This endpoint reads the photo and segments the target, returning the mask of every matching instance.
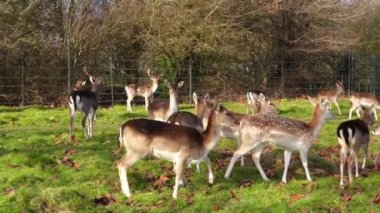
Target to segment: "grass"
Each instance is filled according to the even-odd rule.
[[[202,164],[201,173],[197,173],[194,167],[185,170],[187,185],[179,190],[179,198],[175,202],[171,197],[174,181],[172,169],[172,163],[148,157],[138,162],[127,171],[132,195],[131,199],[125,198],[121,193],[118,173],[115,163],[122,155],[113,156],[112,151],[117,147],[118,127],[128,119],[147,116],[143,106],[134,106],[134,113],[127,113],[126,106],[119,105],[111,108],[102,108],[98,111],[94,131],[94,138],[90,141],[86,140],[80,125],[81,115],[77,115],[75,126],[75,133],[78,144],[71,143],[67,137],[69,118],[67,108],[53,108],[37,107],[15,108],[0,106],[0,212],[152,212],[255,212],[380,212],[380,206],[380,194],[380,173],[373,169],[374,156],[380,151],[379,139],[372,137],[370,147],[369,169],[362,171],[363,175],[343,190],[339,186],[339,150],[336,137],[336,127],[348,117],[349,104],[347,99],[342,99],[341,105],[343,116],[336,115],[336,119],[326,122],[317,141],[309,151],[309,163],[313,182],[307,181],[297,153],[294,152],[288,175],[289,184],[280,184],[283,170],[283,151],[275,148],[270,149],[262,155],[263,169],[272,174],[269,182],[264,182],[252,162],[250,156],[246,155],[246,167],[241,167],[237,162],[229,180],[223,178],[230,158],[236,146],[235,142],[223,138],[209,156],[212,162],[215,179],[213,186],[208,186],[206,166]],[[282,116],[308,121],[312,110],[310,103],[306,100],[283,100],[276,101]],[[246,112],[246,105],[237,103],[226,103],[225,106],[238,112]],[[181,105],[180,109],[192,110],[192,105]],[[160,176],[170,178],[161,181]],[[338,112],[334,106],[333,111]]]

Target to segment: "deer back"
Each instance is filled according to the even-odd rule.
[[[179,111],[174,113],[167,119],[168,124],[169,123],[191,127],[196,129],[200,132],[203,132],[204,128],[202,121],[195,115],[189,112],[185,111]]]

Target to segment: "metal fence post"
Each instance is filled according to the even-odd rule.
[[[110,73],[111,77],[110,75],[111,81],[111,104],[113,107],[114,103],[114,94],[113,79],[113,67],[111,64],[110,69]]]
[[[189,62],[189,102],[191,105],[192,101],[192,58],[190,53]]]
[[[21,106],[24,106],[25,102],[25,75],[24,70],[25,72],[24,66],[24,62],[22,62],[21,69],[21,95],[22,100],[21,101]]]
[[[285,85],[284,86],[285,82],[285,76],[284,59],[282,56],[281,67],[281,93],[282,97],[285,97],[285,93],[284,89]]]

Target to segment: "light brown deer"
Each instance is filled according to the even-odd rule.
[[[340,175],[341,173],[340,185],[344,187],[343,177],[344,179],[344,165],[346,161],[347,163],[349,178],[349,183],[353,182],[352,167],[353,161],[355,161],[356,172],[354,176],[359,177],[357,155],[361,148],[364,150],[365,154],[363,161],[362,168],[365,168],[366,161],[368,154],[368,147],[370,139],[370,132],[369,127],[373,122],[373,118],[372,108],[364,108],[363,113],[362,119],[349,120],[344,122],[339,125],[337,129],[338,142],[341,147],[340,159],[341,157],[340,168]],[[347,158],[347,153],[350,152],[348,159]]]
[[[169,83],[171,82],[166,82],[166,84],[169,90],[169,100],[167,101],[157,100],[159,101],[154,101],[148,105],[148,117],[151,119],[162,121],[167,121],[170,115],[178,111],[178,109],[177,98],[179,89],[183,86],[183,81],[178,82],[180,83],[175,84]]]
[[[177,198],[178,190],[184,167],[184,163],[194,163],[200,161],[206,161],[210,169],[210,163],[207,155],[210,151],[217,143],[220,133],[220,127],[223,125],[234,125],[238,126],[238,122],[233,115],[229,113],[226,109],[221,106],[217,105],[210,115],[208,125],[203,133],[200,132],[193,128],[157,121],[145,119],[136,119],[128,121],[120,127],[120,137],[119,135],[120,146],[126,147],[126,155],[117,163],[120,179],[122,191],[127,197],[131,197],[127,176],[127,169],[131,166],[138,160],[149,154],[151,154],[159,158],[165,159],[173,162],[175,166],[174,170],[176,174],[174,190],[172,196],[175,200]],[[213,183],[213,177],[209,177],[209,182]]]
[[[158,87],[159,79],[164,75],[162,74],[155,76],[151,75],[150,69],[148,69],[147,72],[149,77],[152,82],[152,84],[151,85],[145,84],[139,84],[141,85],[134,84],[130,84],[125,87],[125,89],[127,96],[127,110],[132,113],[131,103],[133,99],[137,96],[139,96],[144,97],[145,101],[145,106],[146,110],[148,110],[149,102],[149,98],[153,97],[153,94],[157,91]]]
[[[359,112],[361,109],[361,107],[369,108],[373,105],[372,110],[375,116],[376,121],[378,119],[376,109],[380,109],[380,97],[370,93],[354,93],[350,96],[351,106],[349,113],[349,119],[353,118],[352,117],[352,113],[355,109],[358,116],[359,117],[360,117],[360,113]]]
[[[90,81],[92,84],[92,89],[90,90],[82,89],[78,90],[74,90],[69,96],[70,120],[69,137],[72,138],[72,133],[73,125],[75,117],[75,113],[78,109],[83,114],[83,118],[81,123],[85,133],[86,138],[88,139],[92,138],[93,134],[93,124],[95,117],[95,113],[99,105],[99,96],[103,80],[102,78],[96,78],[90,74],[89,75],[88,69],[84,66],[83,70],[89,77]],[[87,123],[87,130],[86,127],[86,121]]]
[[[338,110],[339,114],[340,115],[341,115],[341,111],[338,102],[339,97],[344,93],[344,87],[343,82],[339,81],[337,81],[336,84],[336,89],[334,90],[324,90],[319,92],[318,95],[319,99],[322,99],[327,100],[331,109],[331,104],[335,104]]]
[[[241,144],[237,150],[235,151],[225,174],[225,178],[229,178],[233,167],[238,158],[250,151],[254,152],[252,156],[256,166],[260,174],[265,181],[269,180],[262,168],[260,162],[260,157],[266,143],[285,149],[284,158],[285,165],[282,182],[287,183],[287,172],[292,152],[296,151],[300,152],[302,163],[306,173],[307,178],[310,182],[312,180],[309,173],[307,158],[308,151],[316,139],[324,122],[325,119],[331,119],[333,116],[326,101],[321,100],[321,102],[315,104],[310,123],[305,123],[301,121],[281,117],[273,115],[258,114],[244,117],[243,118],[240,123],[240,132]]]
[[[268,114],[278,114],[279,112],[279,110],[275,104],[268,100],[267,99],[263,93],[261,93],[258,95],[254,93],[250,92],[249,95],[248,93],[252,107],[252,114],[255,110],[257,112],[255,113]]]

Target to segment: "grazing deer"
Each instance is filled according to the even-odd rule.
[[[349,119],[351,119],[353,110],[354,111],[355,109],[358,116],[359,118],[360,116],[359,111],[360,111],[362,107],[369,108],[373,105],[372,110],[375,116],[375,120],[379,119],[377,117],[376,109],[380,109],[380,97],[370,93],[354,93],[350,96],[351,106],[349,113]]]
[[[310,123],[305,123],[301,121],[272,115],[259,114],[243,117],[240,123],[240,132],[241,144],[237,150],[235,151],[225,174],[225,178],[229,178],[233,167],[237,159],[246,153],[252,150],[253,154],[252,156],[256,166],[260,174],[265,181],[269,180],[262,168],[260,162],[260,157],[266,142],[284,149],[284,159],[285,165],[282,182],[287,183],[287,172],[292,152],[296,151],[300,152],[302,163],[306,173],[307,178],[310,182],[312,180],[309,173],[307,158],[308,151],[316,139],[324,122],[325,119],[331,119],[333,116],[327,102],[322,99],[321,101],[315,104]]]
[[[89,74],[87,68],[83,67],[84,71],[89,77],[90,81],[92,84],[92,90],[79,89],[81,90],[75,90],[71,93],[69,97],[70,119],[70,124],[69,135],[71,139],[72,134],[73,124],[75,116],[75,112],[78,110],[83,113],[83,118],[81,123],[85,133],[86,138],[88,139],[92,138],[93,134],[93,122],[95,117],[95,113],[98,107],[99,103],[99,95],[103,80],[102,78],[96,78]],[[86,128],[86,121],[87,123],[87,131]]]
[[[341,160],[340,165],[340,170],[341,176],[340,185],[344,187],[343,177],[344,179],[344,165],[346,161],[347,163],[350,184],[353,181],[352,170],[353,159],[355,162],[356,171],[355,176],[359,178],[358,166],[357,155],[361,148],[364,150],[365,154],[363,161],[362,168],[365,169],[366,159],[368,155],[368,147],[370,139],[370,133],[369,126],[373,123],[373,118],[372,107],[370,108],[364,108],[363,113],[362,119],[358,119],[346,121],[342,123],[338,126],[337,131],[338,141],[341,147],[341,151],[340,156]],[[347,161],[347,153],[349,150],[350,154]]]
[[[127,197],[131,197],[127,177],[127,169],[131,166],[138,160],[149,154],[153,154],[154,156],[174,162],[175,167],[174,169],[176,174],[174,190],[172,196],[176,200],[177,194],[184,166],[184,163],[194,163],[200,161],[205,161],[210,169],[210,163],[207,155],[210,151],[217,143],[220,133],[220,125],[239,125],[234,116],[227,111],[224,107],[217,105],[211,112],[208,125],[203,133],[200,132],[193,128],[171,124],[163,122],[146,119],[136,119],[127,121],[120,129],[120,137],[119,135],[120,146],[124,146],[127,152],[125,156],[117,163],[120,179],[122,191]],[[213,176],[209,177],[209,182],[213,183]]]
[[[145,106],[146,110],[148,110],[149,102],[149,98],[151,98],[158,88],[158,84],[159,80],[163,75],[163,74],[156,76],[151,75],[150,70],[149,68],[147,71],[149,77],[152,82],[152,84],[151,85],[145,84],[138,85],[134,84],[130,84],[125,87],[125,89],[127,96],[127,108],[129,112],[132,112],[131,103],[133,99],[137,96],[140,96],[145,98]]]
[[[181,88],[182,87],[184,82],[180,81],[179,83],[175,84],[169,83],[171,82],[166,82],[167,86],[169,90],[169,101],[155,101],[149,104],[148,109],[148,116],[150,119],[162,121],[167,121],[167,120],[171,114],[178,111],[177,98],[179,88]]]
[[[324,90],[319,92],[318,95],[319,99],[324,99],[328,102],[331,109],[331,104],[334,103],[338,109],[339,115],[341,115],[341,111],[338,103],[338,99],[344,92],[344,87],[343,82],[339,81],[337,81],[336,84],[336,90]]]
[[[259,90],[252,90],[248,92],[247,93],[247,113],[248,115],[251,111],[251,114],[253,114],[255,110],[254,110],[256,106],[255,101],[252,97],[255,96],[260,96],[260,94],[263,94],[265,97],[265,93],[263,91]]]
[[[256,107],[252,107],[252,114],[253,112],[253,108],[257,109],[256,110],[256,113],[267,114],[278,114],[279,112],[279,110],[275,104],[270,101],[266,99],[265,95],[262,93],[261,92],[258,96],[254,93],[250,92],[249,95],[251,101],[251,105]]]

